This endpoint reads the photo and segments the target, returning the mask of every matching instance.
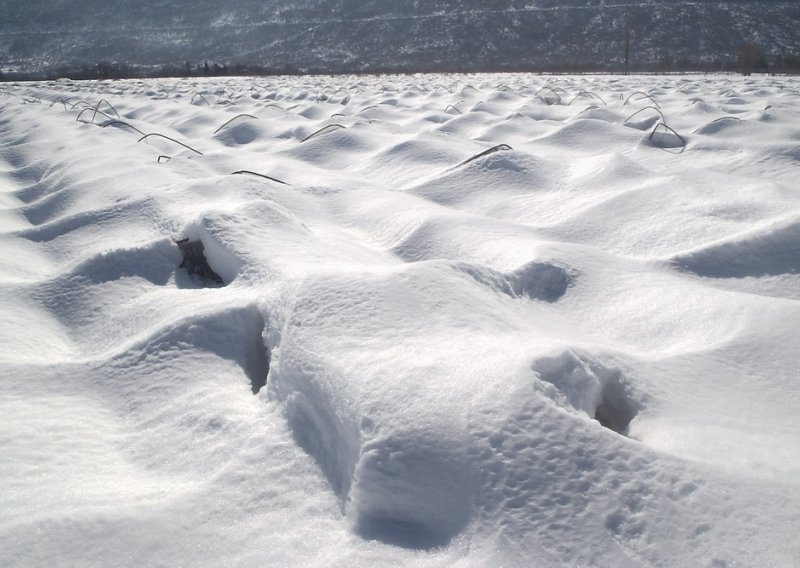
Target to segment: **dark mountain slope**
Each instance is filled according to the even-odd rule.
[[[410,70],[516,68],[567,66],[614,67],[622,63],[626,22],[631,31],[631,64],[638,65],[670,61],[702,63],[734,61],[743,42],[757,43],[770,58],[800,53],[800,2],[754,1],[719,2],[696,0],[691,2],[651,0],[637,2],[588,0],[393,0],[323,0],[287,1],[231,0],[227,2],[152,0],[135,3],[119,0],[4,1],[0,3],[0,66],[28,68],[106,61],[148,65],[203,61],[244,62],[277,67],[284,65],[337,71],[380,69]]]

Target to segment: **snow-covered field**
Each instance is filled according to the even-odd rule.
[[[1,85],[0,107],[0,565],[5,566],[707,566],[798,566],[800,558],[800,83],[795,77],[557,77],[485,75],[77,82]],[[191,274],[176,240],[200,241],[213,274]]]

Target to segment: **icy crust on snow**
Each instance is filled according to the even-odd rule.
[[[6,566],[295,565],[546,566],[791,566],[800,558],[794,533],[800,522],[797,368],[800,325],[798,120],[800,85],[794,78],[432,76],[70,82],[5,85],[0,94],[0,377],[0,479],[0,564]],[[187,272],[177,240],[196,242],[221,284]]]

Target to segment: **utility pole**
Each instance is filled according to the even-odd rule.
[[[629,74],[629,67],[630,45],[630,29],[629,20],[627,15],[625,19],[624,30],[624,74],[627,75]]]

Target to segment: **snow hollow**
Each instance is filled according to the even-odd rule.
[[[524,75],[255,78],[3,84],[0,95],[0,566],[606,566],[795,566],[800,564],[800,388],[800,83],[796,78],[703,76],[547,77]]]

